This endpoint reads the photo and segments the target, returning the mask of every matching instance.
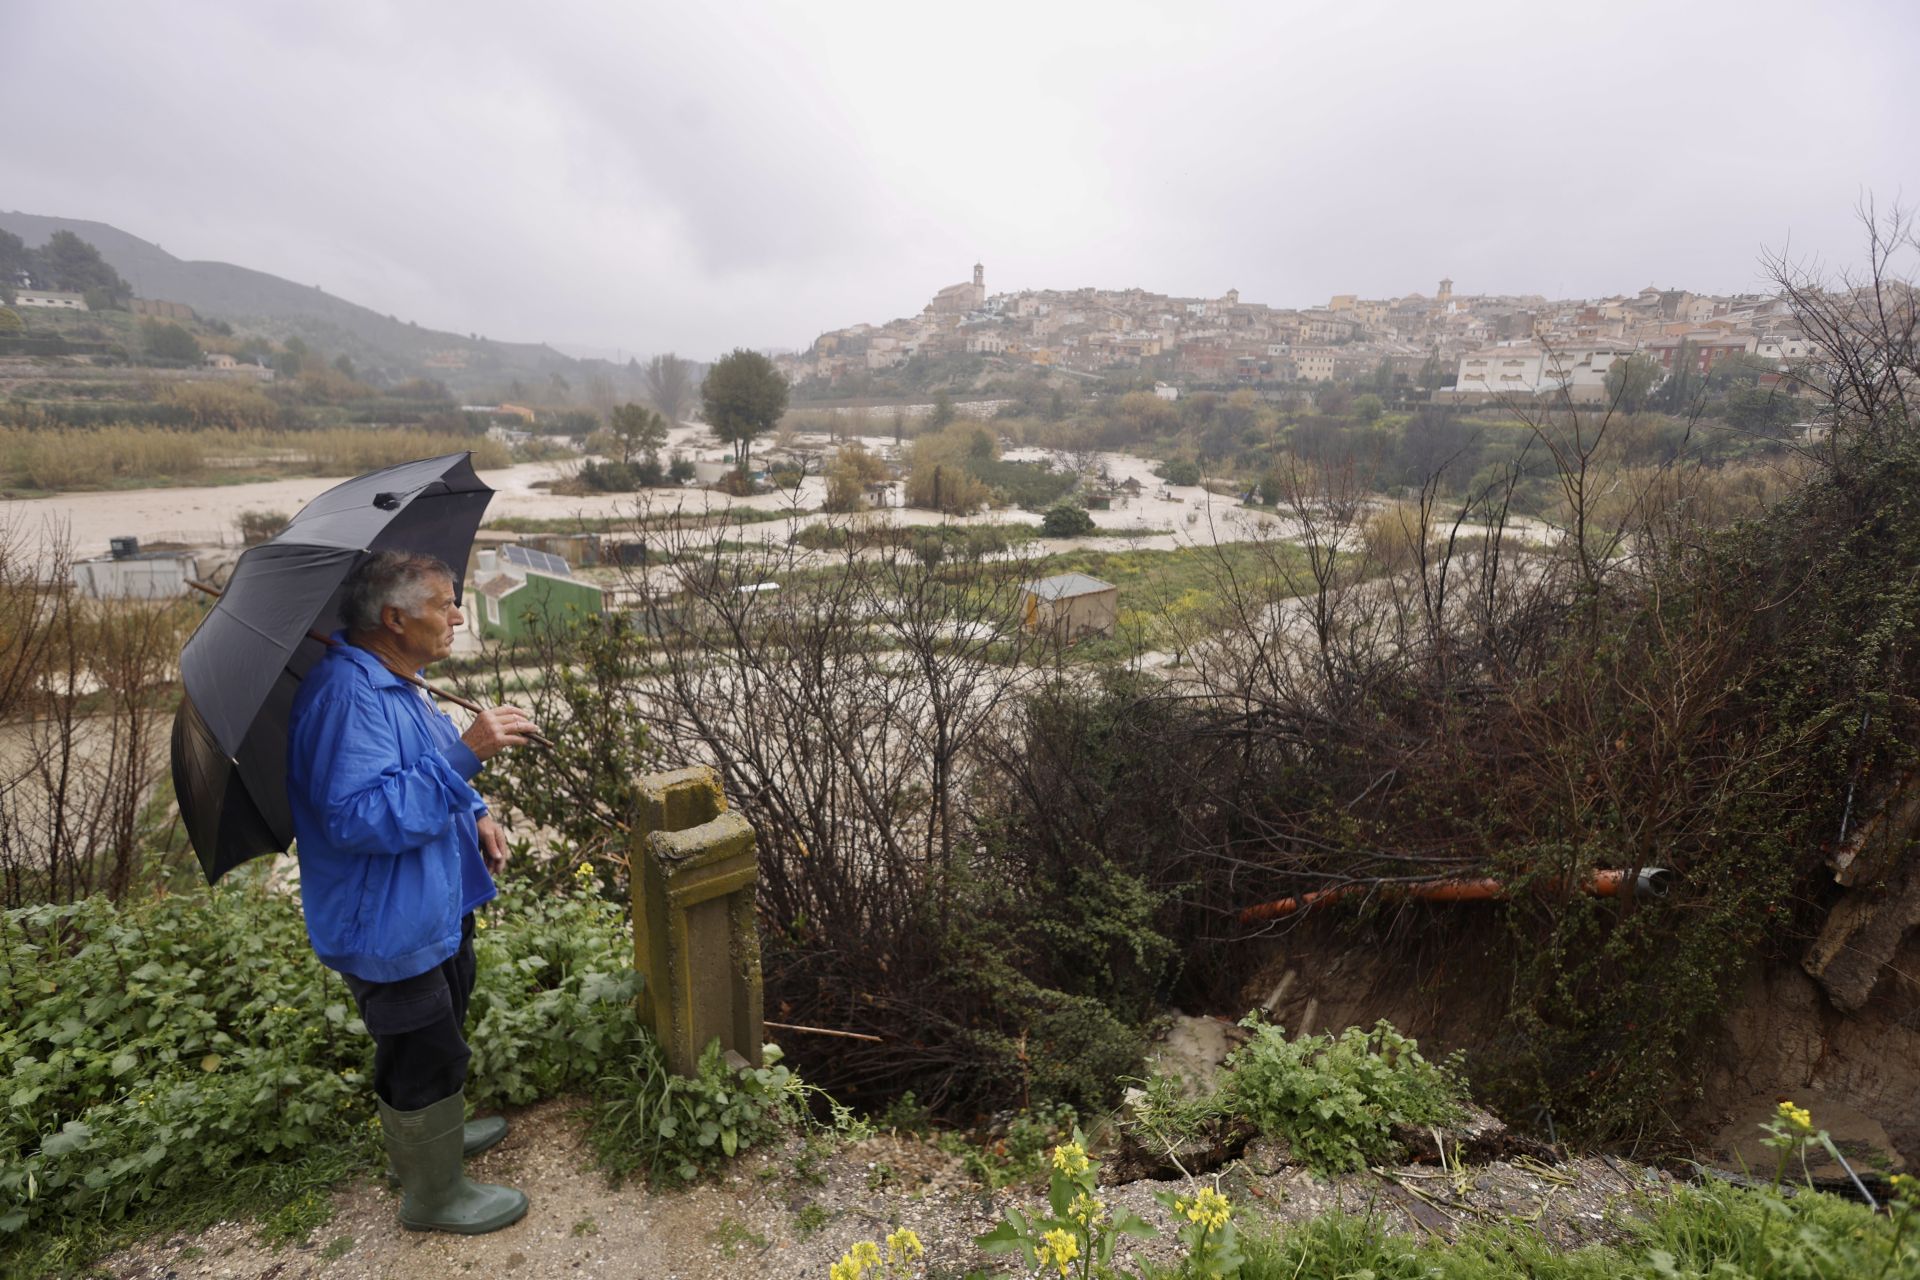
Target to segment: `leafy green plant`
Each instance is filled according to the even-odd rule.
[[[111,903],[103,898],[9,911],[0,917],[0,1060],[9,1064],[0,1119],[0,1268],[38,1258],[36,1274],[76,1264],[143,1216],[183,1224],[258,1208],[273,1215],[268,1232],[301,1239],[324,1219],[320,1188],[377,1160],[368,1040],[343,982],[319,964],[309,948],[297,898],[263,890],[259,874],[243,870],[217,889]],[[594,1077],[597,1045],[619,1042],[631,1025],[630,944],[617,908],[589,896],[509,894],[489,909],[478,937],[469,1092],[478,1103],[518,1102],[585,1085]]]
[[[1325,1035],[1288,1039],[1282,1027],[1267,1023],[1256,1014],[1242,1021],[1253,1037],[1230,1057],[1221,1100],[1226,1110],[1244,1116],[1263,1132],[1283,1137],[1300,1157],[1321,1170],[1358,1169],[1389,1156],[1393,1146],[1392,1128],[1400,1124],[1441,1124],[1457,1119],[1467,1092],[1455,1059],[1437,1065],[1420,1056],[1417,1043],[1381,1020],[1370,1031],[1352,1027],[1336,1037]]]
[[[1081,536],[1094,532],[1096,524],[1084,508],[1068,503],[1062,503],[1049,508],[1041,521],[1041,530],[1045,536],[1055,538],[1068,538]]]
[[[1086,1153],[1084,1136],[1076,1126],[1070,1141],[1053,1149],[1047,1216],[1034,1217],[1018,1207],[1008,1208],[999,1227],[975,1239],[976,1246],[990,1254],[1020,1254],[1036,1275],[1053,1269],[1061,1277],[1105,1277],[1124,1278],[1131,1274],[1112,1268],[1112,1252],[1121,1236],[1147,1240],[1157,1234],[1157,1230],[1123,1208],[1111,1208],[1098,1197],[1097,1162]],[[1212,1221],[1212,1207],[1209,1201],[1207,1220]]]
[[[588,1136],[603,1166],[618,1179],[638,1173],[657,1183],[688,1184],[745,1150],[766,1144],[791,1131],[815,1124],[808,1104],[817,1098],[826,1101],[834,1128],[846,1133],[865,1132],[848,1111],[781,1065],[778,1046],[764,1047],[765,1066],[735,1070],[724,1061],[717,1038],[703,1052],[693,1078],[671,1074],[651,1033],[639,1028],[632,1034],[617,1070],[601,1076],[595,1089],[599,1097]]]
[[[968,1175],[993,1190],[1030,1179],[1045,1167],[1048,1148],[1067,1139],[1076,1126],[1077,1114],[1072,1105],[1060,1104],[1015,1114],[1002,1135],[976,1138],[953,1132],[937,1134],[933,1141],[942,1151],[959,1156]]]

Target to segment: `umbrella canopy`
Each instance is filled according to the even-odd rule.
[[[341,584],[366,553],[389,550],[435,555],[453,567],[456,601],[472,539],[493,492],[473,472],[470,454],[462,453],[399,465],[345,481],[310,502],[277,537],[242,554],[221,597],[184,647],[180,664],[185,696],[175,721],[172,745],[173,777],[184,823],[210,882],[252,856],[286,849],[292,838],[291,813],[285,790],[287,719],[301,678],[326,648],[308,633],[328,634],[340,627]]]

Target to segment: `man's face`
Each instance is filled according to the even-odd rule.
[[[412,670],[446,658],[451,653],[456,629],[464,622],[463,616],[455,601],[452,582],[445,578],[434,578],[421,604],[410,613],[391,607],[388,614],[390,628],[397,617],[400,630],[399,641]]]

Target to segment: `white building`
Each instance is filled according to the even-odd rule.
[[[1763,335],[1757,339],[1754,354],[1762,358],[1777,363],[1818,358],[1820,348],[1810,339],[1800,334]]]
[[[1631,344],[1620,343],[1573,347],[1549,351],[1544,354],[1538,392],[1549,394],[1564,392],[1573,401],[1598,402],[1606,398],[1606,376],[1613,364],[1626,359],[1634,353]]]
[[[74,584],[82,595],[102,599],[169,599],[185,595],[190,591],[189,582],[199,579],[197,559],[185,553],[159,552],[92,558],[75,562],[72,567]]]
[[[1540,388],[1545,364],[1545,352],[1528,344],[1484,349],[1469,352],[1461,358],[1456,379],[1456,393],[1487,393],[1497,395],[1535,395]]]
[[[90,309],[81,293],[32,289],[21,289],[16,292],[15,305],[21,307],[33,307],[86,311]]]

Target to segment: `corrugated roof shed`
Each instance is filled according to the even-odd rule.
[[[1025,590],[1044,600],[1057,600],[1115,590],[1115,585],[1084,574],[1076,573],[1067,573],[1053,576],[1025,584]]]

